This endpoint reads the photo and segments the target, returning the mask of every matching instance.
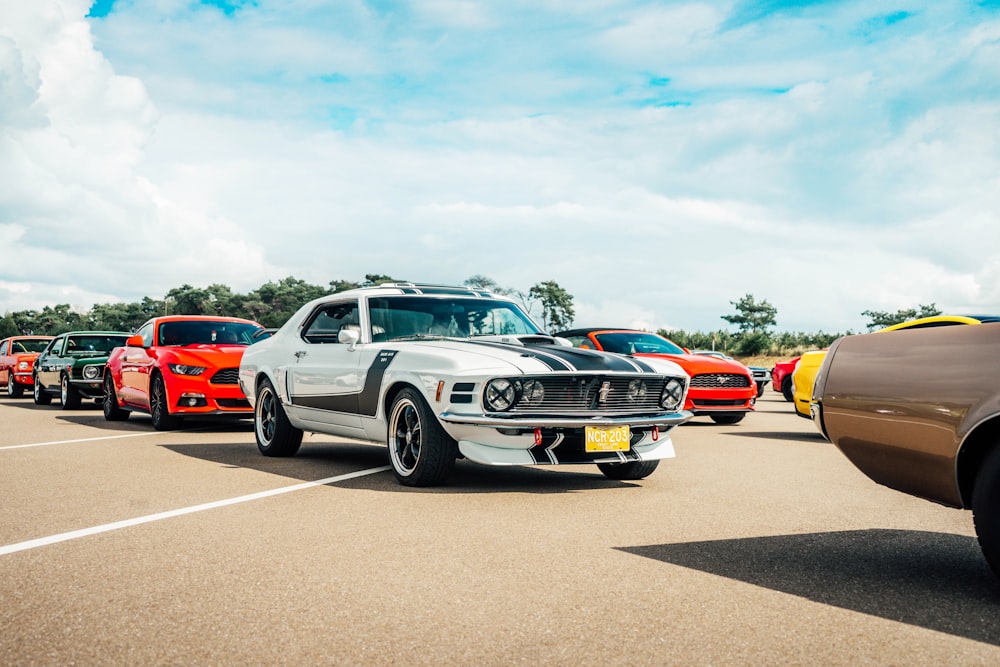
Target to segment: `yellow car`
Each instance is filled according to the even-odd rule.
[[[812,393],[815,380],[826,354],[826,350],[806,353],[797,365],[792,375],[793,395],[796,413],[801,417],[811,418]],[[955,325],[975,325],[991,322],[1000,321],[1000,316],[991,316],[936,315],[912,320],[896,324],[879,330],[875,333],[905,329],[924,328]]]
[[[792,374],[793,402],[797,414],[802,417],[811,418],[810,407],[814,382],[819,369],[822,364],[827,352],[826,350],[805,352],[797,363]]]

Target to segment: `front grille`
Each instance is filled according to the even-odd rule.
[[[527,405],[522,400],[507,412],[514,414],[643,414],[663,411],[658,402],[667,378],[660,376],[640,376],[636,375],[614,376],[548,376],[519,378],[519,382],[535,381],[540,382],[544,389],[544,398],[535,404]],[[644,384],[645,392],[629,391],[632,382]]]
[[[234,385],[238,384],[239,368],[225,368],[218,371],[211,377],[210,382],[213,384],[217,384]]]
[[[736,374],[727,374],[717,373],[715,374],[700,374],[692,377],[690,386],[701,388],[737,388],[750,386],[750,378],[744,375]]]

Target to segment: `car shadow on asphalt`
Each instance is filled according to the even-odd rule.
[[[57,414],[57,419],[75,424],[107,430],[147,431],[151,434],[169,433],[189,431],[194,432],[209,430],[216,432],[242,432],[252,434],[253,430],[253,422],[249,419],[221,418],[216,416],[207,416],[185,417],[182,426],[170,431],[156,431],[152,426],[150,417],[143,413],[134,413],[128,420],[111,422],[107,421],[103,415],[103,411],[99,409],[91,414],[69,413]]]
[[[781,431],[729,431],[725,435],[772,440],[785,440],[806,442],[818,444],[830,444],[818,431],[814,433],[808,433]]]
[[[538,494],[546,494],[634,487],[639,488],[643,482],[609,480],[594,467],[586,466],[558,469],[547,467],[513,466],[498,467],[482,465],[459,459],[447,482],[441,486],[413,488],[400,485],[389,471],[375,475],[337,482],[337,487],[356,488],[393,492],[455,494],[516,492]],[[282,476],[299,481],[314,481],[390,464],[386,446],[348,441],[336,442],[305,443],[294,457],[265,457],[260,454],[251,434],[246,442],[219,443],[207,444],[198,442],[164,444],[159,446],[184,455],[216,463],[224,467],[249,469]]]
[[[829,605],[1000,646],[1000,581],[987,566],[975,538],[943,533],[888,529],[859,530],[618,548],[622,551],[779,591]]]

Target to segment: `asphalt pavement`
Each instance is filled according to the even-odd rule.
[[[297,457],[271,460],[257,453],[250,422],[198,422],[175,432],[155,432],[145,415],[110,424],[93,403],[68,411],[3,397],[0,406],[0,665],[1000,665],[1000,584],[981,558],[969,512],[942,507],[877,486],[858,471],[778,394],[767,388],[756,412],[732,427],[697,418],[672,432],[677,454],[642,482],[608,481],[594,467],[489,468],[460,460],[450,485],[431,489],[401,488],[388,470],[385,447],[308,434]]]

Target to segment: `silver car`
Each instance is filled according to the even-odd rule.
[[[395,283],[332,294],[306,303],[272,336],[247,348],[238,372],[241,388],[253,406],[258,449],[267,456],[292,456],[299,450],[304,430],[388,444],[391,465],[400,484],[422,487],[444,483],[459,456],[486,465],[594,464],[612,479],[641,479],[652,473],[661,459],[675,456],[669,431],[692,416],[683,409],[689,379],[683,369],[671,362],[578,349],[545,333],[514,300],[477,289]]]

